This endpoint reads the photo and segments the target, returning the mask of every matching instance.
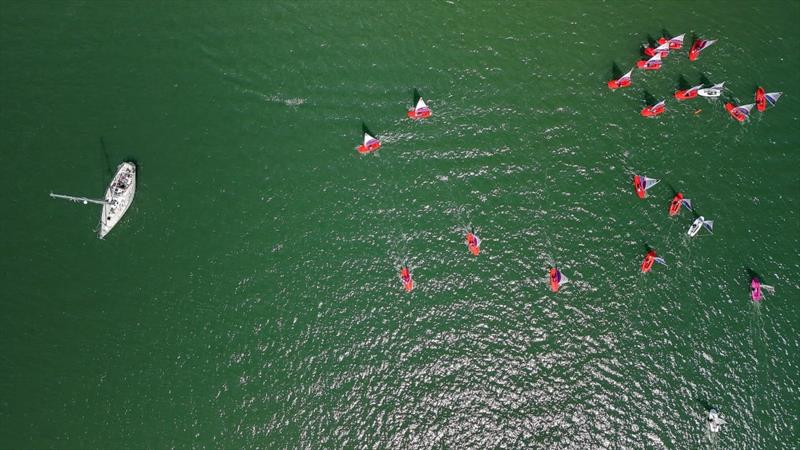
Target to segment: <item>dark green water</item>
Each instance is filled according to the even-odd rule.
[[[800,203],[800,35],[798,2],[462,2],[63,2],[0,3],[0,187],[3,193],[0,448],[792,448],[800,439],[800,338]],[[139,168],[137,200],[104,242],[93,236],[100,210],[48,198],[49,191],[100,197],[116,164],[135,159]],[[692,64],[685,48],[668,58],[660,72],[634,72],[633,87],[613,93],[605,87],[615,62],[624,71],[638,59],[640,43],[663,32],[720,39]],[[680,104],[670,98],[682,75],[689,83],[726,81],[726,99],[749,104],[756,86],[785,93],[776,107],[742,125],[730,119],[720,103],[699,99]],[[667,217],[671,186],[685,193],[715,226],[714,235],[686,236],[691,216]],[[417,87],[435,112],[431,119],[417,124],[404,117]],[[355,153],[363,122],[385,142],[380,152],[364,157]],[[777,291],[758,306],[748,298],[749,269]],[[630,181],[635,172],[662,179],[644,202],[635,197]],[[554,260],[572,282],[553,295],[541,280]],[[651,121],[638,116],[647,95],[668,98],[666,114]],[[644,276],[638,271],[647,244],[669,263]],[[728,422],[718,436],[710,436],[704,422],[708,406],[716,406]],[[470,257],[463,243],[463,230],[471,225],[484,239],[480,257]],[[418,288],[405,294],[396,273],[403,261],[411,265]]]

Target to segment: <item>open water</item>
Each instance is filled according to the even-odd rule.
[[[237,2],[139,2],[119,1],[6,1],[0,4],[0,188],[3,198],[0,339],[0,448],[795,448],[800,440],[800,217],[800,3],[792,1],[596,2],[583,1]],[[131,159],[139,165],[137,198],[124,219],[102,242],[94,234],[100,209],[48,198],[49,191],[100,197],[117,163]],[[685,48],[669,56],[660,72],[634,72],[632,87],[612,93],[606,86],[615,65],[624,72],[639,59],[641,43],[666,33],[719,39],[691,64]],[[726,82],[726,100],[750,104],[756,86],[785,93],[776,107],[739,125],[726,114],[722,102],[699,99],[679,103],[670,97],[679,86],[703,81]],[[666,216],[673,189],[682,191],[715,226],[713,235],[686,236],[692,213]],[[418,123],[404,118],[416,88],[429,101],[434,117]],[[384,141],[380,152],[362,157],[355,152],[364,124]],[[751,271],[777,290],[758,306],[747,296]],[[635,172],[662,180],[644,201],[635,197],[631,182]],[[542,280],[554,262],[571,281],[555,295]],[[644,275],[638,268],[648,245],[668,263]],[[649,120],[638,115],[647,100],[668,99],[665,115]],[[469,256],[462,235],[472,226],[484,240],[480,257]],[[710,436],[704,418],[713,405],[727,421],[719,435]],[[411,268],[418,287],[405,294],[396,272],[405,261]]]

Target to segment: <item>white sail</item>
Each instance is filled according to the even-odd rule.
[[[678,36],[672,38],[667,42],[674,44],[680,44],[682,45],[684,39],[685,33]]]
[[[743,113],[744,114],[748,116],[755,104],[748,104],[746,105],[739,106],[733,109]]]
[[[661,264],[665,266],[667,265],[663,257],[655,257],[654,260],[654,262]]]
[[[686,92],[687,93],[694,91],[699,91],[703,86],[703,84],[699,84],[699,85],[694,86],[688,89]]]
[[[710,232],[713,232],[713,221],[709,220],[703,222],[703,226]]]
[[[632,68],[631,70],[618,79],[617,82],[622,82],[622,81],[631,79],[631,78],[633,70]]]
[[[368,146],[369,143],[377,139],[370,135],[369,133],[365,132],[364,133],[364,141],[363,139],[364,146]]]
[[[569,282],[569,279],[563,274],[564,273],[559,271],[560,277],[560,279],[558,285],[561,286]]]
[[[718,41],[716,40],[702,40],[701,44],[698,47],[696,51],[699,52],[710,46],[716,42]]]
[[[655,48],[655,51],[662,52],[668,52],[669,50],[669,42],[665,42],[665,43],[660,45]]]
[[[662,61],[661,54],[662,53],[657,53],[647,61],[647,63],[651,63],[660,62]]]
[[[421,97],[420,97],[416,105],[415,110],[418,111],[422,109],[427,109],[428,107],[427,105]]]
[[[769,105],[774,106],[782,94],[782,92],[774,92],[770,93],[765,93],[765,98]]]
[[[693,210],[693,207],[690,199],[683,199],[682,201],[682,205],[686,207],[687,209],[692,210]]]
[[[652,106],[652,109],[657,109],[661,107],[665,107],[665,100],[663,100]]]
[[[761,284],[760,283],[760,287],[761,289],[766,291],[771,294],[774,294],[775,290],[776,289],[772,286]]]
[[[642,183],[643,185],[645,190],[647,190],[651,188],[661,181],[658,179],[649,178],[644,176],[642,177],[643,181]]]

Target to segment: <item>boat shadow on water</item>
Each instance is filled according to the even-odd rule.
[[[689,82],[683,74],[682,74],[678,77],[677,86],[678,90],[685,90],[690,88],[691,86]]]
[[[621,69],[617,63],[616,62],[612,62],[612,66],[611,70],[612,74],[612,78],[616,80],[622,77],[623,73]]]
[[[658,101],[655,96],[653,96],[646,88],[643,92],[643,97],[646,105],[649,106],[655,105]]]

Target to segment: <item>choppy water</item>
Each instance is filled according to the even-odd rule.
[[[793,448],[798,440],[800,228],[798,194],[800,7],[794,2],[627,3],[551,2],[434,2],[267,2],[204,3],[6,2],[0,9],[0,96],[3,270],[0,447],[186,448]],[[726,83],[729,99],[747,104],[756,86],[786,93],[775,108],[741,125],[728,118],[721,102],[668,100],[667,113],[652,121],[638,116],[647,95],[670,98],[681,78]],[[48,191],[100,196],[115,164],[133,158],[140,167],[134,207],[104,242],[93,236],[98,210],[48,199]],[[663,31],[720,39],[692,64],[680,50],[656,73],[635,72],[633,87],[613,93],[605,87],[615,63],[625,72],[639,57],[638,46]],[[686,237],[691,215],[666,216],[673,188],[693,199],[699,213],[715,221],[714,236]],[[747,299],[748,269],[757,272],[777,293],[758,306]],[[419,124],[404,118],[416,87],[430,103],[434,117]],[[355,153],[363,122],[385,142],[381,151],[367,157]],[[634,172],[662,179],[644,202],[635,197],[631,183]],[[553,295],[542,280],[555,261],[572,282]],[[669,263],[644,276],[638,269],[648,244]],[[474,227],[483,240],[481,256],[471,258],[462,242],[465,228]],[[712,405],[728,420],[719,436],[710,436],[703,420]],[[407,262],[418,287],[404,294],[396,272]]]

